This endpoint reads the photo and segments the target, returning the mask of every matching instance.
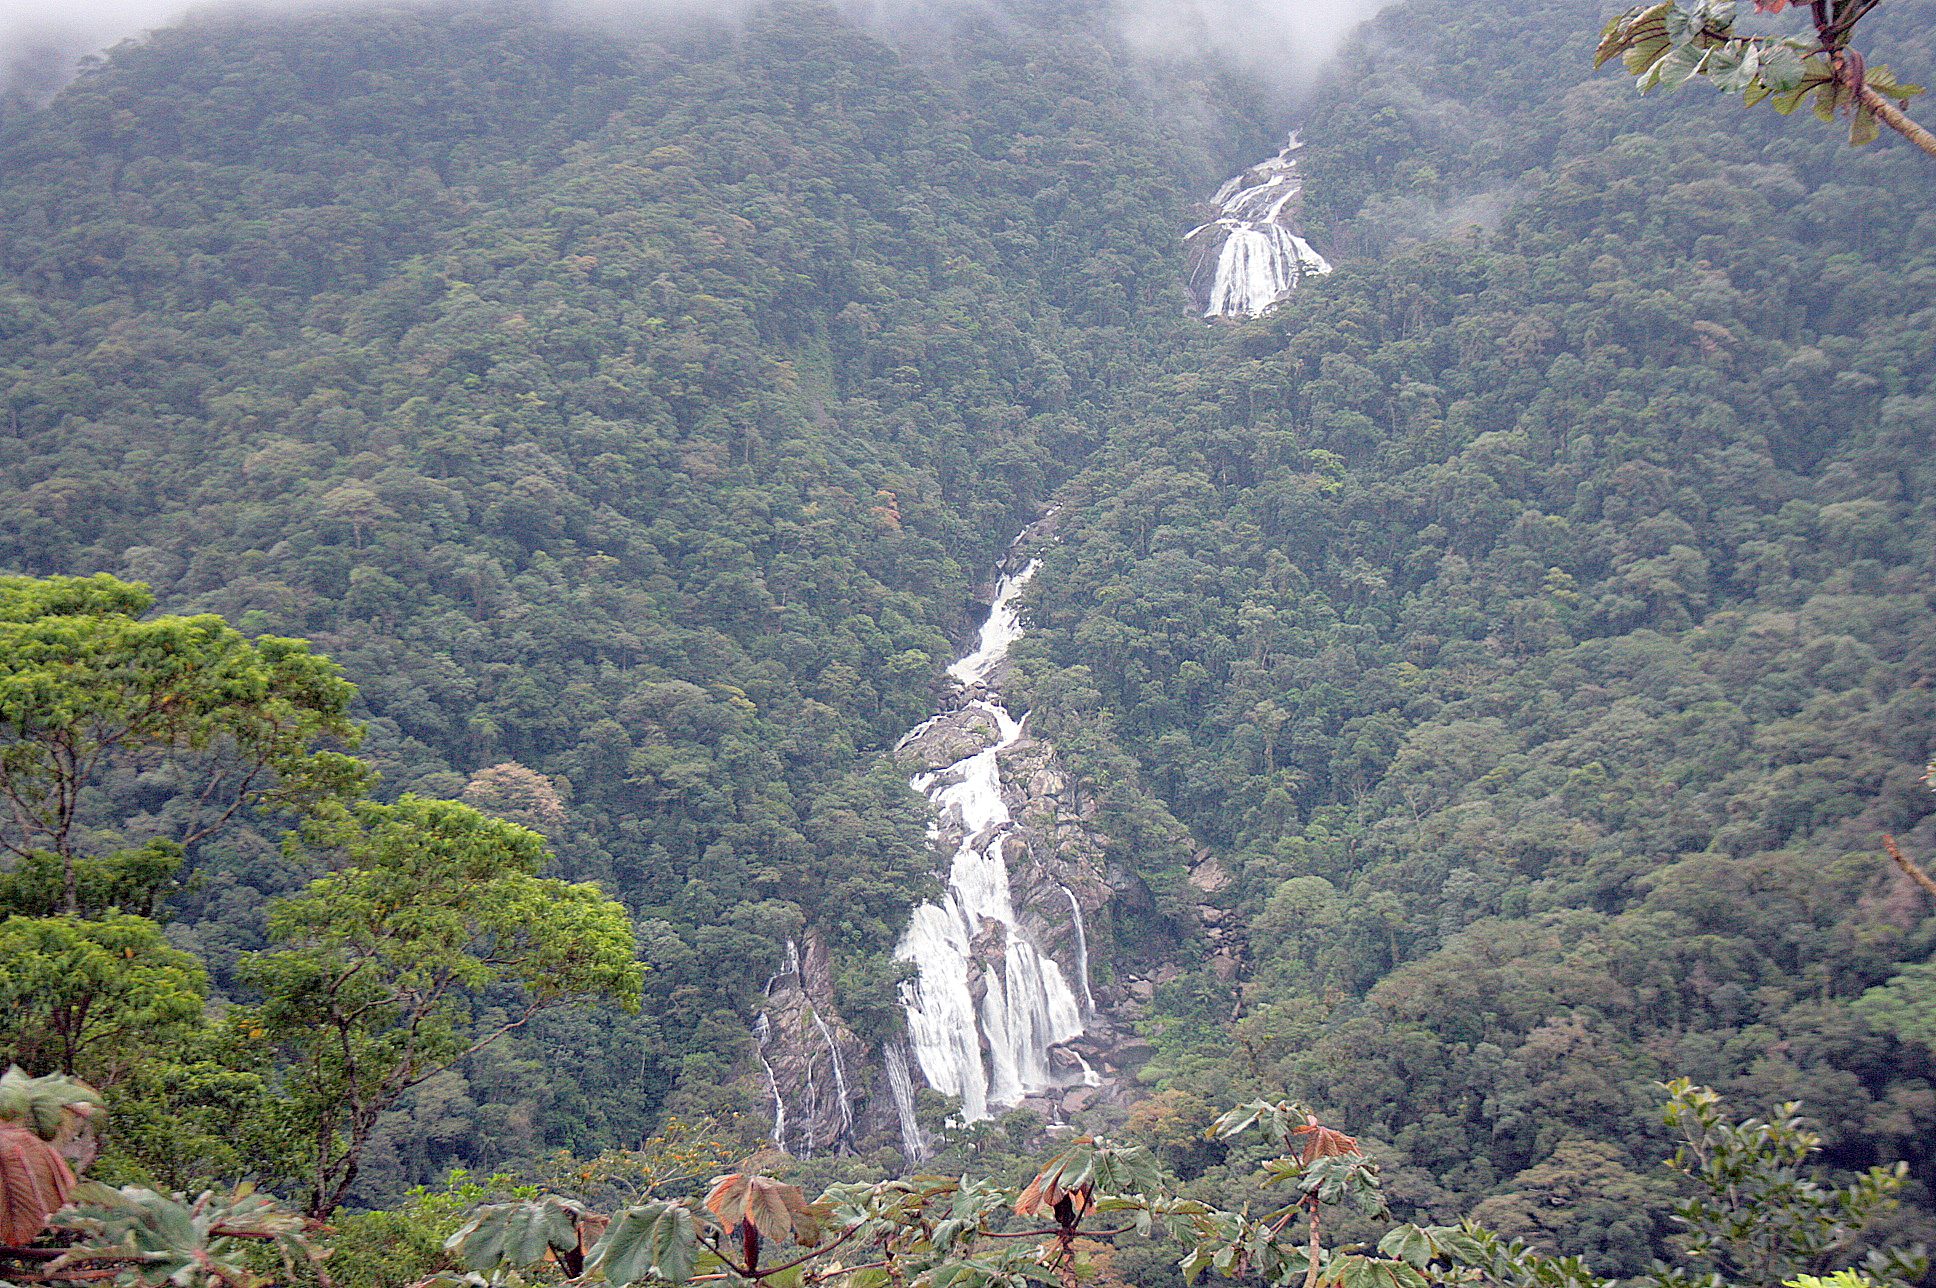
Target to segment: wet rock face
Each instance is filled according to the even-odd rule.
[[[875,1077],[869,1051],[835,1010],[829,956],[824,937],[809,931],[802,943],[788,942],[787,959],[767,983],[765,1001],[753,1027],[759,1066],[774,1110],[773,1143],[800,1158],[830,1153],[858,1142],[860,1118]]]
[[[1019,553],[1027,542],[1047,539],[1051,520],[1027,531],[996,572],[994,602],[972,650],[952,666],[945,708],[910,732],[895,750],[897,761],[934,805],[936,861],[948,887],[940,900],[915,908],[896,955],[917,965],[917,976],[902,989],[908,1032],[873,1050],[835,1012],[826,944],[816,933],[804,936],[766,986],[764,1004],[754,1026],[756,1070],[771,1106],[774,1143],[802,1157],[897,1139],[911,1164],[926,1156],[932,1141],[916,1120],[915,1091],[923,1084],[960,1099],[960,1118],[971,1121],[1024,1105],[1056,1124],[1079,1112],[1126,1098],[1131,1083],[1121,1076],[1146,1057],[1127,1029],[1139,999],[1095,980],[1096,969],[1111,960],[1110,881],[1095,810],[1049,744],[1000,703],[1009,646],[1022,633],[1017,598],[1037,567]]]
[[[1076,994],[1094,999],[1093,981],[1084,978],[1109,956],[1108,886],[1104,878],[1103,838],[1094,826],[1095,805],[1083,799],[1049,743],[1033,735],[1024,720],[1018,737],[995,752],[1001,794],[1011,820],[1003,826],[1003,851],[1014,910],[1025,932],[1056,961]],[[996,743],[996,731],[979,708],[950,712],[902,747],[899,760],[912,774],[930,773],[954,764]],[[942,845],[959,844],[944,819]],[[1079,909],[1085,935],[1076,935]],[[1084,1010],[1094,1009],[1095,1001],[1086,999]]]
[[[1103,837],[1094,825],[1096,811],[1046,740],[999,704],[1008,668],[1005,643],[997,656],[971,654],[951,673],[963,683],[954,706],[914,729],[896,751],[902,765],[938,806],[937,848],[956,856],[948,869],[961,908],[972,908],[987,895],[973,888],[990,878],[969,849],[986,859],[1000,856],[1000,916],[979,916],[959,929],[967,959],[960,968],[969,999],[955,1008],[976,1017],[953,1030],[980,1029],[950,1060],[963,1066],[971,1056],[985,1065],[989,1076],[981,1095],[963,1094],[964,1112],[980,1116],[1020,1104],[1035,1109],[1051,1122],[1123,1095],[1113,1050],[1121,1030],[1111,990],[1095,983],[1096,968],[1110,960],[1111,932]],[[1014,995],[1047,989],[1039,1011],[1058,1027],[1040,1036],[1035,1051],[1001,1052],[1002,1030],[987,1019],[992,991],[996,1010],[1014,1011]],[[949,1070],[927,1081],[952,1095],[974,1072]],[[984,794],[949,796],[948,787],[973,777]],[[1023,1066],[1020,1079],[1004,1076],[1003,1065]],[[1029,956],[1040,955],[1042,980],[1033,975]]]

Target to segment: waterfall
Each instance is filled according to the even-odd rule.
[[[1018,573],[1001,575],[997,585],[997,592],[988,617],[980,628],[976,649],[948,667],[948,674],[965,685],[987,682],[995,668],[1005,657],[1010,646],[1023,636],[1016,600],[1039,569],[1039,560],[1031,560]]]
[[[1066,885],[1060,885],[1067,898],[1071,908],[1076,939],[1078,977],[1082,989],[1084,1012],[1093,1013],[1095,1006],[1089,978],[1089,960],[1083,911],[1075,893]]]
[[[926,1153],[915,1110],[913,1082],[906,1049],[900,1041],[894,1040],[884,1044],[884,1055],[889,1085],[897,1114],[905,1158],[910,1164],[925,1161]]]
[[[756,1054],[768,1080],[774,1106],[774,1125],[769,1137],[778,1148],[785,1150],[786,1109],[774,1069],[764,1054],[763,1048],[770,1034],[770,1024],[763,1012],[754,1027],[754,1035],[758,1044]]]
[[[833,1073],[843,1136],[852,1131],[853,1121],[847,1082],[838,1046],[823,1018],[816,1012],[811,1014],[827,1048]]]
[[[995,743],[943,769],[914,776],[910,783],[938,807],[938,829],[960,837],[941,900],[916,907],[896,955],[917,965],[917,974],[901,990],[911,1044],[925,1079],[939,1091],[959,1097],[963,1121],[987,1119],[991,1110],[1053,1087],[1048,1050],[1083,1033],[1082,1012],[1060,966],[1033,942],[1018,921],[1010,890],[1005,843],[1013,821],[1003,796],[997,755],[1020,740],[1024,726],[992,695],[970,699],[961,709],[986,715],[996,730]],[[995,598],[972,651],[949,667],[948,674],[967,690],[988,687],[1010,646],[1024,634],[1016,601],[1040,565],[1034,561],[999,578]]]
[[[802,1096],[805,1102],[805,1113],[803,1117],[804,1140],[797,1156],[804,1159],[812,1159],[817,1142],[815,1131],[818,1097],[814,1079],[814,1053],[809,1050],[803,1053],[804,1059],[802,1078]]]
[[[1332,272],[1329,262],[1294,231],[1292,222],[1302,185],[1294,154],[1302,145],[1295,131],[1278,155],[1225,182],[1213,199],[1218,216],[1184,236],[1198,257],[1191,284],[1205,304],[1205,317],[1254,317],[1272,310],[1307,276]],[[1203,269],[1214,263],[1207,290],[1203,289]]]

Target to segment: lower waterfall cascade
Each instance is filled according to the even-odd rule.
[[[1191,230],[1184,239],[1193,251],[1190,286],[1206,317],[1260,317],[1280,304],[1305,276],[1329,274],[1333,267],[1295,231],[1293,222],[1302,185],[1295,154],[1303,146],[1295,130],[1279,154],[1227,180],[1212,200],[1218,212],[1213,219]]]
[[[1058,1049],[1085,1032],[1085,1005],[1093,1011],[1079,903],[1069,891],[1081,944],[1078,987],[1018,918],[1010,886],[1007,847],[1015,821],[1004,797],[998,756],[1023,738],[1026,715],[1018,720],[1000,703],[996,679],[1010,647],[1023,633],[1017,601],[1040,565],[1032,559],[1017,570],[999,573],[992,607],[972,650],[947,670],[967,699],[958,708],[994,737],[986,745],[949,765],[913,776],[910,783],[938,808],[932,834],[956,840],[943,897],[915,908],[896,955],[917,965],[916,976],[901,986],[910,1048],[926,1082],[940,1092],[959,1097],[962,1121],[989,1119],[991,1111],[1057,1087],[1098,1084],[1098,1076],[1079,1053]],[[904,736],[903,746],[952,713],[944,712]],[[904,1137],[913,1126],[910,1113],[901,1113]]]

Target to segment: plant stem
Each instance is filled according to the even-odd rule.
[[[1927,154],[1936,157],[1936,136],[1902,112],[1893,100],[1864,85],[1858,92],[1862,105],[1880,121],[1908,139]]]
[[[1897,866],[1932,897],[1936,899],[1936,880],[1903,853],[1892,835],[1884,834],[1883,840],[1887,852]],[[1919,146],[1936,156],[1936,138],[1929,135],[1928,131],[1921,131],[1927,143],[1919,142]]]
[[[1308,1248],[1308,1265],[1303,1288],[1316,1288],[1319,1275],[1320,1239],[1320,1209],[1318,1203],[1313,1198],[1310,1209],[1310,1238]]]

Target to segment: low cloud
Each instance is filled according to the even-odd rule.
[[[1285,80],[1302,80],[1331,58],[1352,30],[1384,7],[1391,0],[1126,0],[1125,26],[1132,45],[1155,58],[1176,51],[1211,53],[1246,70]]]
[[[1122,23],[1132,45],[1153,58],[1208,51],[1248,70],[1299,80],[1330,57],[1349,30],[1380,8],[1385,0],[1122,0]],[[357,0],[246,0],[241,4],[197,3],[193,0],[0,0],[0,87],[44,99],[72,75],[80,59],[184,18],[192,11],[232,8],[274,12],[339,7]],[[615,10],[658,17],[687,10],[713,15],[750,6],[751,0],[575,0],[565,0],[553,12],[609,15]],[[844,0],[844,6],[891,28],[958,5],[959,0]]]

